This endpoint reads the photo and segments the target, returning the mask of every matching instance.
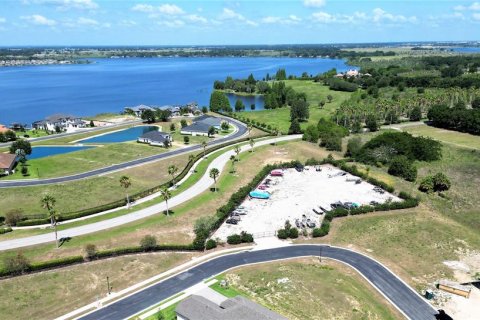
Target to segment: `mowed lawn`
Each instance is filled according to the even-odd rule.
[[[146,235],[154,235],[161,244],[188,244],[194,239],[193,226],[196,219],[203,216],[213,215],[219,207],[228,201],[229,197],[241,187],[246,184],[257,174],[261,167],[269,163],[298,159],[302,161],[312,157],[321,159],[327,156],[328,152],[313,144],[299,141],[281,144],[274,146],[264,146],[259,148],[252,153],[248,152],[240,154],[240,160],[236,166],[237,174],[229,173],[229,166],[221,175],[218,182],[219,192],[206,191],[188,202],[174,208],[168,217],[162,213],[115,228],[74,238],[67,242],[59,249],[55,249],[54,243],[25,248],[21,251],[32,261],[43,261],[56,258],[82,254],[84,245],[91,243],[95,244],[99,249],[107,249],[138,245],[141,239]],[[16,254],[16,250],[0,252],[0,269],[3,265],[3,257]]]
[[[112,258],[45,272],[1,280],[0,301],[0,312],[2,320],[27,319],[53,319],[106,296],[107,290],[106,276],[108,276],[113,293],[119,291],[170,269],[182,263],[189,261],[196,254],[188,253],[150,253]]]
[[[414,135],[430,137],[440,141],[462,147],[474,149],[480,149],[480,136],[478,136],[466,133],[450,130],[438,128],[426,125],[410,126],[406,125],[406,126],[399,127],[404,131],[408,132]]]
[[[291,87],[297,91],[306,93],[308,101],[310,105],[310,116],[309,121],[301,124],[302,129],[311,124],[317,124],[318,120],[323,117],[328,117],[333,114],[335,110],[339,107],[342,102],[349,99],[351,93],[331,90],[326,86],[321,83],[316,83],[312,81],[294,80],[285,81],[286,85]],[[278,127],[283,133],[287,133],[290,125],[290,107],[278,108],[280,109],[242,112],[242,116],[253,120],[265,123],[274,127]],[[321,100],[327,101],[322,110],[318,105]],[[331,103],[328,103],[327,96],[330,95],[334,98]]]
[[[212,288],[229,297],[240,294],[292,320],[314,319],[379,319],[404,319],[374,288],[352,269],[337,262],[330,261],[325,259],[320,263],[318,259],[310,258],[267,263],[235,269],[219,277],[227,280],[229,286],[226,290],[216,283]]]

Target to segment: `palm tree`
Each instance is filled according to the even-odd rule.
[[[127,208],[130,208],[130,204],[129,197],[127,190],[131,185],[131,181],[129,177],[127,176],[122,176],[119,181],[122,188],[123,187],[125,189],[127,201]]]
[[[238,158],[240,151],[241,153],[241,148],[239,146],[235,146],[233,150],[237,156],[237,158]]]
[[[217,181],[217,177],[218,177],[220,172],[219,171],[217,168],[212,168],[210,171],[209,175],[214,181],[214,191],[216,191],[217,190],[216,185]]]
[[[232,164],[232,173],[233,173],[237,172],[235,171],[235,167],[236,157],[233,155],[231,155],[230,160]]]
[[[169,188],[163,188],[161,191],[160,189],[161,195],[166,204],[166,211],[168,217],[169,215],[168,201],[172,196],[171,191],[167,189]]]
[[[52,196],[48,194],[46,194],[42,197],[41,202],[42,208],[46,209],[48,212],[48,216],[50,219],[52,227],[54,227],[55,233],[56,247],[58,248],[59,246],[57,230],[57,222],[58,216],[55,212],[54,207],[56,203],[56,199]]]
[[[207,142],[205,141],[204,140],[201,144],[201,145],[203,149],[203,156],[205,159],[206,152]]]
[[[248,134],[250,135],[251,132],[253,128],[253,125],[251,124],[249,124],[247,128],[248,128]]]
[[[250,151],[253,152],[253,148],[255,143],[255,141],[252,137],[250,140],[249,138],[249,142],[251,149]]]
[[[172,185],[175,186],[175,176],[178,171],[178,167],[174,165],[170,165],[168,168],[168,174],[172,176]]]

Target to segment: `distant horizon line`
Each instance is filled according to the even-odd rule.
[[[269,47],[292,46],[334,46],[369,45],[384,45],[413,44],[411,45],[420,44],[443,44],[447,45],[458,44],[475,44],[480,45],[480,40],[457,40],[435,41],[424,40],[420,41],[402,41],[380,42],[342,42],[320,43],[289,43],[267,44],[189,44],[166,45],[144,44],[120,44],[104,45],[82,44],[63,44],[27,45],[23,44],[13,45],[0,45],[0,48],[53,48],[57,47],[72,48],[108,48],[131,47],[175,48],[194,47],[256,47],[260,46]]]

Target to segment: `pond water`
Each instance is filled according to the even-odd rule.
[[[480,47],[455,47],[457,48],[452,48],[452,51],[456,52],[465,53],[480,53]]]
[[[34,121],[43,119],[47,116],[58,113],[71,114],[79,116],[90,116],[106,112],[122,112],[126,106],[135,106],[140,104],[161,106],[166,105],[184,104],[196,100],[200,106],[208,105],[214,80],[223,80],[229,75],[235,78],[246,78],[251,73],[258,79],[262,79],[268,73],[273,76],[279,68],[285,68],[288,74],[299,76],[305,71],[311,74],[317,74],[335,68],[340,72],[352,68],[340,59],[316,58],[226,57],[192,58],[173,57],[164,58],[94,59],[92,64],[36,66],[0,68],[0,123],[7,124],[14,122],[21,122],[29,125]],[[257,110],[262,108],[263,103],[257,100]],[[249,110],[250,104],[245,97],[245,104]]]
[[[153,131],[159,131],[159,126],[137,126],[131,128],[102,135],[97,136],[83,140],[77,142],[81,143],[117,143],[136,140],[140,136],[148,132]]]
[[[55,155],[64,154],[87,149],[94,148],[93,146],[40,146],[36,147],[32,147],[32,153],[26,157],[29,160],[36,159]]]

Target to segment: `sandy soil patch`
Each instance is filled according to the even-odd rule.
[[[330,204],[338,201],[358,203],[360,205],[366,205],[373,201],[383,203],[390,199],[394,201],[402,201],[395,196],[386,192],[382,194],[374,191],[374,186],[364,181],[359,184],[354,182],[358,177],[348,174],[341,176],[342,171],[330,165],[324,165],[321,172],[317,172],[314,167],[306,167],[303,172],[299,172],[294,169],[285,169],[283,177],[267,177],[273,181],[268,191],[271,195],[270,200],[246,199],[242,205],[247,210],[247,214],[240,216],[241,220],[237,225],[223,224],[212,237],[225,240],[229,235],[246,231],[254,234],[254,237],[272,236],[276,231],[284,226],[286,219],[294,226],[296,219],[302,220],[303,215],[319,226],[324,214],[318,215],[312,209],[319,211],[319,206],[329,210]]]

